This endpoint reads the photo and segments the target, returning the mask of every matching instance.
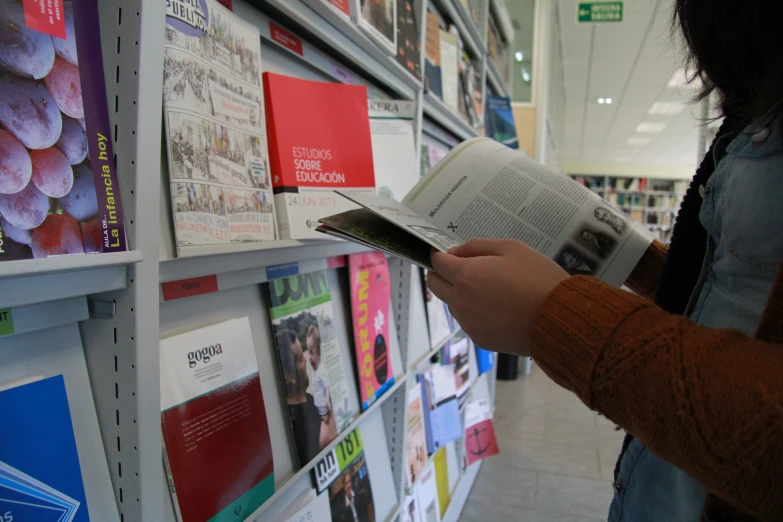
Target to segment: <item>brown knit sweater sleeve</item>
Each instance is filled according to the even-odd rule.
[[[651,244],[624,284],[638,294],[653,301],[658,289],[660,277],[665,259],[668,252],[668,247],[655,239]]]
[[[654,452],[687,472],[721,498],[765,520],[783,520],[783,509],[783,415],[783,347],[750,338],[732,330],[714,330],[696,325],[684,317],[670,315],[642,298],[587,277],[573,277],[560,284],[545,301],[533,324],[531,352],[535,361],[559,384],[576,393],[590,408],[597,410],[644,442]]]

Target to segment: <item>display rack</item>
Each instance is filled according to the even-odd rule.
[[[276,493],[247,520],[270,520],[310,485],[310,472],[318,458],[299,468],[295,457],[279,381],[265,293],[259,285],[272,279],[277,265],[296,264],[300,273],[339,266],[347,255],[365,250],[357,245],[333,241],[280,241],[252,245],[242,252],[217,252],[185,258],[176,258],[170,214],[165,152],[162,147],[162,93],[166,3],[156,0],[103,0],[99,3],[106,84],[128,244],[130,252],[0,263],[0,309],[12,309],[16,327],[13,334],[0,336],[0,384],[33,374],[67,373],[69,401],[80,406],[73,415],[84,431],[79,449],[91,520],[126,522],[175,520],[162,463],[159,339],[229,318],[249,315],[275,458]],[[367,85],[370,96],[417,101],[416,150],[429,139],[450,148],[478,132],[439,99],[424,91],[422,84],[351,22],[336,15],[320,0],[233,0],[233,11],[261,30],[263,69],[314,80]],[[403,466],[408,389],[415,384],[416,373],[443,346],[430,347],[419,268],[395,259],[389,259],[393,290],[391,323],[397,334],[389,343],[396,384],[350,425],[362,431],[376,504],[376,520],[398,520],[406,490]],[[487,70],[485,27],[477,27],[460,0],[431,0],[457,28],[466,48],[496,92],[509,92],[496,75]],[[444,520],[456,522],[480,466],[473,465],[452,486],[452,500]],[[328,270],[341,322],[337,326],[346,350],[351,346],[345,291],[340,289],[338,270]],[[165,289],[184,280],[206,278],[215,283],[211,291],[172,299]],[[488,373],[475,380],[469,393],[480,399],[494,396],[494,374]],[[507,16],[497,0],[486,5],[488,16]],[[281,31],[299,44],[294,48],[279,37]],[[475,352],[471,350],[471,372],[476,372]],[[421,2],[421,20],[427,8],[427,0]],[[506,31],[511,22],[499,20]],[[320,453],[329,451],[342,436]]]

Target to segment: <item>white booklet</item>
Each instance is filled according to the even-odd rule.
[[[652,237],[641,224],[632,221],[591,191],[562,174],[547,168],[491,139],[475,138],[464,142],[454,149],[398,203],[392,200],[369,195],[342,195],[362,207],[321,219],[320,232],[339,237],[394,255],[431,270],[430,255],[432,249],[444,251],[475,238],[516,239],[553,259],[571,275],[592,275],[616,286],[622,285],[652,241]]]

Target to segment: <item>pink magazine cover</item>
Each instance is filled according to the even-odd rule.
[[[379,397],[394,384],[394,377],[390,359],[389,346],[389,323],[388,319],[391,293],[389,269],[385,255],[379,252],[349,255],[349,263],[352,313],[362,407],[365,411]]]

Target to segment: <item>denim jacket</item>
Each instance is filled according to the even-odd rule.
[[[692,294],[686,313],[696,323],[712,328],[731,328],[752,336],[758,325],[774,281],[777,265],[783,257],[783,117],[760,119],[737,135],[721,138],[731,140],[724,157],[714,157],[719,166],[700,192],[704,199],[700,213],[700,221],[708,233],[707,251],[698,283]],[[620,458],[615,485],[615,495],[609,514],[609,522],[699,521],[706,495],[706,490],[686,473],[652,454],[638,439],[634,439]]]

